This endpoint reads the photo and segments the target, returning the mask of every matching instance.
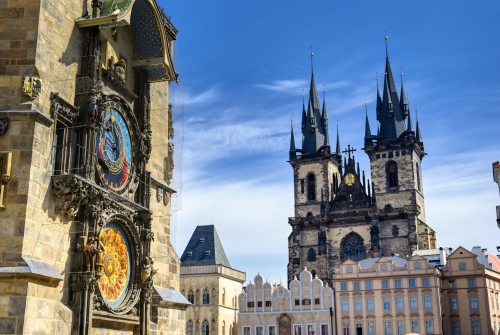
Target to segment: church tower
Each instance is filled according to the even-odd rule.
[[[417,118],[416,129],[414,129],[410,111],[409,100],[406,95],[401,74],[401,89],[399,97],[397,90],[388,55],[386,35],[386,59],[383,90],[382,96],[377,86],[376,109],[376,116],[378,123],[378,134],[372,136],[368,116],[366,116],[364,150],[369,157],[374,191],[379,209],[389,211],[397,208],[406,211],[411,208],[416,210],[416,224],[409,227],[409,232],[416,230],[419,236],[418,249],[435,248],[435,231],[426,225],[424,197],[422,178],[422,159],[426,155],[419,124]],[[397,226],[400,232],[407,229]],[[394,249],[394,245],[384,247]],[[418,248],[414,244],[411,249]]]
[[[425,223],[424,197],[421,176],[421,161],[425,154],[418,121],[414,130],[404,87],[398,96],[388,57],[386,57],[386,71],[384,83],[383,97],[377,91],[377,107],[378,135],[372,135],[367,112],[363,150],[369,155],[372,181],[365,176],[355,158],[356,149],[349,146],[342,152],[338,131],[335,151],[331,152],[328,131],[328,122],[325,97],[321,113],[313,69],[311,77],[307,113],[304,102],[302,109],[302,149],[296,148],[293,127],[291,133],[289,160],[294,172],[294,192],[295,216],[288,219],[292,230],[289,239],[288,283],[306,267],[315,276],[326,282],[332,281],[341,263],[347,260],[359,261],[371,257],[398,255],[409,258],[414,250],[436,248],[435,232]]]

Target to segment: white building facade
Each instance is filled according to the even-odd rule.
[[[239,305],[238,323],[236,329],[238,335],[331,335],[335,325],[334,300],[334,294],[332,288],[325,286],[321,280],[316,277],[314,279],[310,272],[305,269],[299,274],[299,279],[295,278],[291,281],[288,289],[281,283],[277,286],[273,286],[269,281],[265,281],[259,273],[254,279],[254,283],[250,282],[245,291],[238,296]]]

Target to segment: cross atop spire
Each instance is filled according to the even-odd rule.
[[[357,150],[353,148],[352,150],[349,144],[348,146],[348,149],[346,149],[342,152],[344,153],[348,153],[348,157],[350,160],[351,156],[351,152],[353,153]]]

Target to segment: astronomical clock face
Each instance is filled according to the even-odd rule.
[[[123,108],[119,103],[112,101],[108,101],[105,105],[105,109],[102,115],[102,121],[101,126],[96,135],[96,144],[98,160],[98,171],[103,182],[114,191],[120,193],[124,192],[130,180],[130,176],[132,172],[133,157],[134,155],[131,138],[131,125],[126,113]]]
[[[354,184],[355,180],[355,175],[351,173],[348,173],[345,177],[345,182],[347,186],[352,186]]]
[[[112,308],[116,308],[123,302],[127,295],[129,286],[131,279],[131,249],[126,234],[119,224],[110,221],[101,232],[99,238],[104,246],[103,258],[103,273],[98,280],[98,286],[104,301]]]

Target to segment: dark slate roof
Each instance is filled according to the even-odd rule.
[[[214,225],[207,225],[205,226],[197,226],[186,247],[181,257],[181,266],[215,265],[220,264],[230,268],[231,267],[224,250]],[[208,250],[210,254],[206,254]],[[191,253],[190,257],[187,253]]]

